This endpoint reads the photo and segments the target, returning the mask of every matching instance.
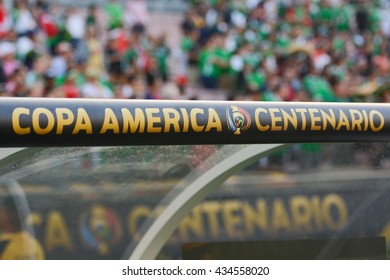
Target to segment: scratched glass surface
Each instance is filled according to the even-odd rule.
[[[304,144],[286,146],[265,157],[257,158],[254,163],[237,173],[233,174],[211,193],[184,218],[158,255],[158,259],[204,258],[230,258],[224,250],[213,248],[215,242],[222,242],[236,253],[233,257],[260,258],[278,258],[268,250],[265,241],[290,242],[285,244],[272,244],[274,249],[281,245],[286,251],[279,258],[386,258],[386,242],[389,237],[389,190],[388,186],[390,163],[389,147],[387,143]],[[219,146],[209,146],[120,147],[28,149],[13,156],[15,163],[8,158],[6,164],[1,161],[0,194],[1,200],[10,196],[16,205],[17,214],[23,230],[30,232],[40,243],[47,259],[117,259],[125,257],[125,248],[140,239],[145,231],[145,223],[155,220],[154,211],[161,212],[169,201],[164,200],[166,195],[187,178],[194,180],[235,153],[239,153],[250,145]],[[357,241],[372,244],[370,252],[357,251],[352,243]],[[211,245],[200,252],[194,252],[187,243],[202,242]],[[336,240],[342,240],[355,255],[346,255],[333,248],[341,246]],[[314,250],[295,250],[298,242],[315,242],[307,248]],[[250,250],[245,242],[253,242],[251,247],[258,248],[256,255]],[[242,245],[240,249],[234,246],[237,242]],[[292,257],[291,250],[296,251]]]

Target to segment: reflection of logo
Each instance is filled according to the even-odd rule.
[[[81,231],[83,238],[87,245],[95,251],[100,255],[104,255],[109,254],[110,247],[117,244],[120,240],[122,234],[119,220],[115,214],[111,209],[102,206],[96,205],[81,215]]]
[[[251,123],[251,119],[248,112],[245,110],[237,106],[229,106],[231,107],[227,109],[226,113],[227,119],[227,123],[229,130],[235,134],[235,135],[239,135],[243,132],[249,129]]]

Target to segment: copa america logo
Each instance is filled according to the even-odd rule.
[[[244,109],[237,106],[230,106],[230,108],[227,108],[226,113],[227,121],[227,125],[230,131],[235,135],[239,135],[249,129],[251,123],[251,119],[249,113],[245,110]]]
[[[94,205],[89,209],[81,215],[81,232],[83,239],[88,247],[89,247],[100,255],[108,255],[111,251],[111,247],[117,245],[122,237],[122,233],[120,223],[118,218],[114,212],[109,208],[105,207],[101,205]]]

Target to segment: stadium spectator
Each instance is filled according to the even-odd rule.
[[[371,92],[388,79],[389,44],[388,27],[384,24],[389,16],[389,1],[341,1],[319,0],[278,1],[260,0],[236,1],[217,0],[213,1],[195,1],[182,23],[183,41],[188,43],[187,57],[190,61],[195,55],[188,50],[198,50],[197,61],[200,81],[206,89],[224,88],[223,76],[220,70],[229,72],[236,85],[231,87],[234,98],[241,98],[243,92],[249,100],[296,100],[297,96],[307,95],[310,100],[321,101],[337,101],[372,100]],[[216,55],[221,45],[225,52],[223,56],[230,59],[228,70],[222,70]],[[215,37],[222,38],[218,48],[215,42]],[[189,35],[200,39],[189,41]],[[271,84],[275,79],[279,81],[275,84]],[[293,67],[298,71],[290,71]]]
[[[112,98],[114,97],[113,93],[108,86],[102,84],[100,80],[98,79],[100,78],[99,73],[93,70],[94,69],[89,69],[89,70],[86,74],[86,82],[81,88],[82,97],[89,98]]]
[[[11,91],[6,95],[21,96],[47,96],[70,97],[83,96],[82,87],[91,82],[91,77],[86,78],[84,74],[94,72],[93,78],[110,89],[110,94],[102,94],[119,98],[165,98],[160,87],[175,82],[181,93],[178,98],[183,98],[187,86],[225,92],[229,99],[301,101],[382,101],[373,92],[389,80],[390,38],[390,2],[386,0],[369,1],[365,0],[298,0],[294,1],[278,0],[245,0],[240,1],[226,0],[193,0],[181,23],[182,37],[179,45],[172,51],[166,42],[165,33],[155,37],[148,33],[149,14],[144,0],[130,0],[124,5],[118,0],[107,1],[105,6],[75,7],[66,8],[44,0],[32,1],[14,1],[14,7],[8,7],[0,0],[0,84]],[[174,71],[169,71],[169,58],[181,60]],[[23,90],[17,89],[23,76],[26,82]],[[81,92],[76,92],[73,87],[78,87]],[[89,97],[101,95],[89,93]]]
[[[52,60],[50,69],[48,71],[48,75],[53,77],[56,78],[62,78],[66,76],[68,70],[70,65],[72,62],[72,48],[69,42],[62,42],[57,45],[56,50],[56,54]]]

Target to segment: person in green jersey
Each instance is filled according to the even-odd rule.
[[[105,11],[108,17],[108,29],[111,30],[121,27],[123,22],[124,8],[115,0],[110,0],[110,1],[105,7]]]
[[[168,81],[168,74],[169,76],[168,69],[168,59],[170,54],[170,50],[167,44],[166,43],[165,35],[162,35],[157,39],[155,48],[154,49],[154,55],[156,59],[157,65],[157,67],[163,81],[166,82]]]
[[[213,37],[206,42],[205,46],[202,50],[199,55],[198,61],[199,65],[201,82],[203,86],[208,89],[216,89],[218,86],[218,81],[220,74],[219,69],[217,65],[217,58],[215,54],[215,41]]]

